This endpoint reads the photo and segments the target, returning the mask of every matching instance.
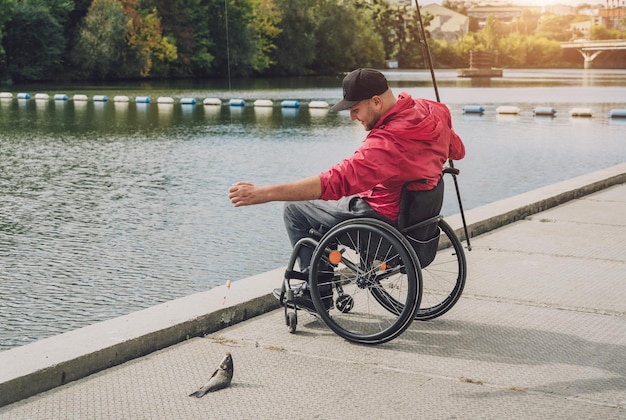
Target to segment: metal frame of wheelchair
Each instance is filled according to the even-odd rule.
[[[452,228],[440,214],[402,229],[381,220],[370,218],[356,218],[339,223],[324,234],[312,231],[312,237],[302,238],[294,247],[285,273],[280,299],[285,311],[285,321],[290,333],[296,332],[298,307],[293,303],[294,293],[293,280],[308,281],[310,293],[318,315],[331,330],[348,341],[367,344],[378,344],[390,341],[404,332],[414,320],[431,320],[444,314],[454,306],[462,294],[466,278],[466,260],[462,244]],[[423,268],[415,250],[410,231],[436,223],[439,230],[433,261],[428,260]],[[302,246],[313,248],[313,254],[308,274],[293,270]],[[328,290],[328,285],[332,286],[333,296],[333,305],[329,312],[325,310],[319,288]]]

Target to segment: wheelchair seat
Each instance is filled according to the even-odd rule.
[[[432,190],[423,190],[413,191],[408,189],[413,182],[406,183],[403,188],[401,196],[400,208],[397,225],[398,229],[405,235],[411,244],[417,255],[422,268],[427,267],[434,259],[437,252],[440,232],[438,223],[443,202],[444,192],[444,183],[442,176],[437,184]]]

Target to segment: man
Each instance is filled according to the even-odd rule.
[[[413,180],[410,190],[430,190],[438,184],[444,165],[448,159],[458,160],[464,157],[465,149],[461,140],[452,128],[450,112],[445,105],[422,99],[414,99],[404,91],[396,99],[383,74],[374,69],[362,68],[351,72],[343,79],[343,99],[331,108],[335,111],[349,109],[351,119],[359,121],[368,133],[361,147],[351,156],[321,174],[288,183],[265,186],[257,186],[247,182],[238,182],[229,188],[229,198],[235,207],[258,204],[274,201],[286,201],[284,216],[285,225],[292,246],[302,238],[308,236],[311,228],[323,233],[342,221],[358,217],[372,217],[393,223],[397,222],[402,186]],[[294,292],[296,305],[315,312],[306,283]],[[307,272],[312,254],[311,249],[303,246],[298,259],[302,272]],[[322,291],[320,287],[320,293],[327,309],[332,308],[332,290]]]

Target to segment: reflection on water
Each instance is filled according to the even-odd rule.
[[[309,80],[280,86],[277,80],[255,82],[256,88],[244,89],[245,81],[232,92],[223,88],[207,89],[196,82],[171,90],[153,84],[130,87],[123,91],[90,91],[85,94],[197,97],[197,105],[123,102],[0,100],[0,311],[3,315],[0,349],[5,349],[213,287],[286,264],[290,249],[282,225],[281,202],[234,210],[225,195],[230,184],[242,179],[261,184],[286,181],[320,172],[357,149],[365,133],[343,113],[306,107],[308,100],[336,102],[341,94],[339,81],[323,79],[318,86]],[[441,99],[450,106],[456,131],[465,139],[468,157],[457,164],[464,205],[467,209],[626,161],[626,121],[607,117],[609,109],[626,107],[626,72],[597,72],[591,81],[582,70],[564,74],[546,71],[515,72],[506,70],[503,80],[492,79],[490,87],[472,88],[446,73],[441,78]],[[388,75],[392,87],[418,96],[433,97],[427,72],[392,71]],[[299,100],[301,108],[252,107],[254,99]],[[535,106],[554,106],[558,111],[555,117],[532,117]],[[594,118],[569,117],[569,108],[593,107]],[[485,106],[484,115],[464,115],[461,108],[469,103]],[[500,104],[520,107],[520,115],[499,115],[494,111]],[[458,212],[450,184],[443,213]],[[202,106],[203,97],[221,97],[223,106]],[[228,106],[228,98],[243,98],[246,106]],[[518,81],[505,88],[509,76]]]

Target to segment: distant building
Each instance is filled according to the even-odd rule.
[[[469,18],[466,16],[437,4],[432,3],[419,8],[423,16],[427,13],[434,17],[425,29],[429,32],[431,39],[446,41],[448,43],[455,43],[467,33],[469,29]]]

